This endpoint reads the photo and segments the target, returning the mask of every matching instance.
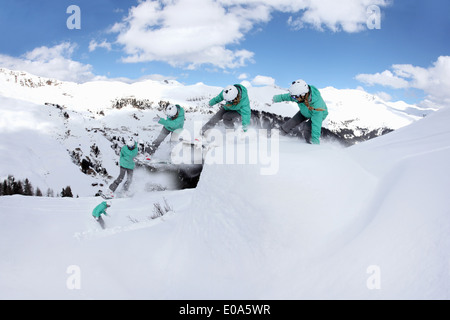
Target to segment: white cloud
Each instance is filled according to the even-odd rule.
[[[248,78],[248,75],[245,73],[243,73],[239,75],[238,78],[240,80],[244,80]]]
[[[271,77],[258,75],[252,80],[252,84],[254,85],[269,86],[274,86],[275,84],[275,79],[274,79]]]
[[[422,103],[428,106],[450,106],[450,56],[440,56],[436,62],[429,68],[418,67],[410,64],[397,64],[392,66],[392,73],[389,69],[381,73],[371,74],[361,74],[356,76],[356,79],[369,85],[379,85],[391,87],[397,89],[404,89],[411,88],[423,90],[428,95]]]
[[[369,20],[370,16],[367,11],[370,6],[376,6],[380,9],[387,6],[392,2],[389,0],[312,0],[302,2],[306,5],[302,8],[303,12],[299,17],[290,17],[287,24],[296,30],[310,26],[321,31],[328,29],[335,32],[342,31],[352,33],[359,32],[368,28],[367,24]]]
[[[301,15],[288,20],[291,26],[297,28],[307,25],[311,25],[318,29],[323,30],[323,25],[334,31],[341,30],[352,32],[358,31],[367,20],[367,6],[374,5],[386,6],[388,0],[345,0],[343,5],[342,1],[328,0],[236,0],[167,0],[151,1],[141,1],[129,10],[128,16],[109,30],[117,35],[116,43],[123,46],[125,54],[122,61],[132,63],[137,62],[160,61],[166,62],[173,66],[179,66],[194,69],[201,65],[209,64],[222,69],[237,68],[245,65],[253,61],[254,53],[245,49],[235,47],[245,39],[245,35],[257,25],[269,22],[272,18],[271,14],[276,11]]]
[[[96,78],[92,71],[92,66],[80,63],[71,59],[71,57],[76,47],[77,46],[68,42],[65,42],[50,48],[45,46],[37,48],[19,57],[13,57],[5,55],[0,55],[0,66],[13,70],[25,71],[38,76],[53,78],[64,81],[83,82],[95,79]]]
[[[253,58],[253,53],[245,49],[235,50],[226,49],[227,45],[238,43],[253,24],[254,20],[264,19],[268,17],[258,17],[258,12],[246,12],[228,11],[217,2],[209,0],[182,0],[178,1],[165,1],[164,5],[159,1],[145,1],[130,9],[128,17],[124,21],[113,26],[111,32],[118,32],[117,43],[123,45],[127,56],[122,60],[129,62],[164,61],[174,66],[187,66],[191,69],[203,64],[210,64],[222,68],[233,68],[242,66]],[[242,15],[249,15],[247,23],[243,23]]]
[[[356,76],[356,79],[361,82],[365,83],[369,85],[382,84],[382,85],[391,87],[396,89],[407,88],[409,85],[408,81],[402,78],[395,75],[390,71],[386,70],[381,73],[371,74],[360,74]]]
[[[252,86],[251,82],[247,81],[249,80],[242,80],[240,84],[246,87],[247,88],[253,87]]]
[[[105,40],[104,40],[100,43],[94,40],[92,40],[89,45],[89,52],[93,52],[94,51],[98,48],[103,48],[107,50],[107,51],[111,51],[112,49],[112,45]]]

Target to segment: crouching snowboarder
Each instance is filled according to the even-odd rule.
[[[106,216],[108,216],[107,211],[106,213],[107,208],[111,207],[111,203],[109,200],[108,202],[104,201],[96,207],[95,208],[92,213],[92,215],[97,222],[99,222],[100,225],[102,229],[105,229],[105,225],[104,221],[101,216],[102,214]]]
[[[136,158],[138,154],[138,147],[137,143],[133,138],[129,138],[126,145],[121,148],[120,155],[120,170],[119,177],[110,185],[108,189],[103,195],[108,199],[114,198],[114,193],[118,187],[122,182],[126,173],[127,179],[123,187],[124,191],[127,192],[132,182],[133,178],[133,173],[135,166],[134,158]]]
[[[159,124],[164,125],[158,137],[153,142],[149,147],[145,148],[146,158],[148,160],[150,160],[150,156],[152,156],[156,151],[161,144],[169,135],[182,130],[184,128],[185,118],[185,110],[179,105],[170,104],[165,108],[166,119],[156,116],[153,120]]]
[[[239,84],[227,86],[217,97],[210,100],[209,104],[211,107],[225,100],[226,104],[219,109],[219,110],[203,127],[200,134],[202,137],[205,135],[206,131],[212,128],[222,119],[227,129],[235,129],[235,124],[240,121],[242,125],[242,131],[246,133],[251,122],[251,112],[250,103],[246,87]]]
[[[289,89],[289,93],[285,94],[277,95],[273,97],[273,103],[276,103],[286,101],[296,102],[300,110],[296,115],[281,126],[280,134],[284,135],[289,134],[291,130],[305,122],[304,137],[307,143],[314,144],[320,144],[320,140],[322,127],[322,123],[328,115],[328,109],[319,91],[316,87],[309,85],[303,80],[298,80],[293,82]]]

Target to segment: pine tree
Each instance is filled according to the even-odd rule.
[[[20,195],[23,195],[24,193],[23,185],[21,181],[18,181],[13,183],[13,194],[18,195],[16,194]]]
[[[12,195],[14,194],[14,190],[15,179],[14,177],[10,175],[5,182],[6,184],[5,188],[6,192],[3,194],[8,195]]]
[[[42,197],[43,195],[40,189],[39,188],[38,186],[36,189],[36,194],[35,192],[36,197]]]
[[[8,192],[8,181],[5,179],[2,184],[2,193],[5,197],[6,196],[11,194]]]
[[[73,199],[73,196],[70,186],[66,186],[68,187],[62,189],[61,196],[62,197],[72,197]]]
[[[31,184],[28,179],[25,179],[24,183],[23,194],[26,196],[33,196],[33,188]]]

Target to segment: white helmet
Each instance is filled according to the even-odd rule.
[[[165,112],[168,117],[171,118],[175,117],[178,112],[178,109],[176,105],[170,104],[166,107],[166,108]]]
[[[127,143],[127,145],[130,149],[135,147],[135,142],[134,138],[130,137],[131,138],[128,138],[126,145]]]
[[[299,79],[301,80],[298,80],[294,81],[289,89],[290,94],[293,96],[303,96],[309,92],[309,87],[307,83],[303,80]]]
[[[237,88],[233,85],[230,85],[225,88],[223,92],[223,96],[226,101],[229,102],[233,101],[238,96],[238,92]]]

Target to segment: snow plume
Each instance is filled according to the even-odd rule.
[[[85,82],[96,78],[92,71],[92,66],[88,65],[72,60],[72,56],[77,46],[75,44],[68,42],[64,42],[53,47],[48,47],[44,46],[36,48],[31,51],[24,54],[18,58],[5,55],[0,55],[0,66],[13,70],[22,70],[39,76],[58,79],[64,81],[81,82]]]
[[[208,131],[208,142],[204,147],[206,154],[199,150],[192,152],[191,144],[179,144],[172,149],[171,156],[171,163],[179,165],[193,165],[197,164],[216,165],[247,165],[260,167],[260,174],[264,176],[277,174],[280,168],[279,151],[280,143],[278,130],[272,130],[270,139],[268,136],[268,131],[265,129],[256,130],[252,128],[244,135],[237,134],[232,130],[220,131],[222,130],[212,129]],[[201,129],[202,123],[197,121],[194,125],[194,129],[197,133]],[[190,135],[186,131],[185,139]],[[193,140],[189,136],[188,141]]]
[[[297,15],[289,17],[288,24],[295,29],[310,26],[323,31],[325,27],[333,31],[357,32],[363,30],[368,20],[367,9],[374,5],[383,7],[389,5],[387,0],[348,0],[344,1],[322,0],[313,1],[307,0],[284,0],[280,1],[258,0],[222,0],[218,1],[208,0],[168,0],[164,1],[142,1],[136,6],[131,8],[127,17],[113,26],[110,31],[118,34],[117,43],[123,46],[126,54],[122,61],[131,63],[153,61],[163,61],[175,66],[184,66],[192,70],[203,64],[210,64],[224,69],[241,67],[253,61],[254,53],[245,49],[230,49],[229,46],[239,44],[256,25],[267,23],[272,19],[271,14],[276,11]]]
[[[397,64],[392,66],[392,71],[387,70],[380,73],[370,74],[360,74],[356,76],[356,79],[369,85],[379,85],[391,87],[397,89],[406,89],[411,88],[423,90],[428,95],[422,103],[425,107],[450,105],[450,56],[441,56],[437,60],[431,67],[427,68],[420,67],[409,64]]]

